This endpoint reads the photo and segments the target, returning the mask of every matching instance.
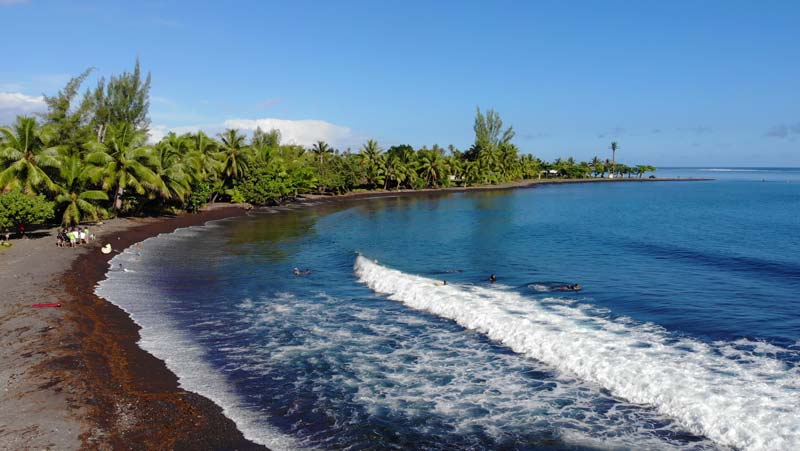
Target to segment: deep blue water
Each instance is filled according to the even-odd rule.
[[[692,169],[659,170],[660,176],[715,177],[717,181],[542,186],[533,189],[365,200],[307,209],[265,213],[181,231],[145,241],[139,256],[133,248],[113,260],[127,270],[110,272],[98,292],[127,310],[143,327],[143,347],[165,360],[187,388],[215,399],[251,438],[277,449],[492,449],[525,450],[576,449],[794,449],[800,443],[800,170],[770,169],[712,171]],[[548,282],[580,283],[579,293],[547,292]],[[292,267],[313,269],[309,276],[293,277]],[[498,275],[496,285],[486,282],[491,273]]]

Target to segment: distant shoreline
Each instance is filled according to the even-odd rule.
[[[383,197],[389,197],[412,196],[418,194],[457,193],[532,188],[537,186],[550,185],[604,183],[624,183],[635,182],[639,183],[658,182],[692,182],[713,181],[717,179],[711,178],[617,178],[612,179],[606,178],[586,178],[584,179],[537,179],[493,185],[479,185],[463,187],[453,187],[418,189],[356,191],[338,195],[303,194],[298,196],[297,200],[280,205],[290,205],[297,202],[312,201],[333,201],[347,199],[365,199]]]
[[[170,217],[116,219],[94,228],[98,233],[98,240],[82,249],[58,249],[52,243],[51,236],[36,240],[16,241],[13,252],[20,252],[16,265],[37,265],[37,259],[56,260],[50,277],[43,275],[33,276],[27,283],[42,295],[41,302],[62,301],[64,308],[49,312],[45,318],[57,336],[49,338],[64,345],[57,348],[39,346],[43,364],[34,369],[46,380],[60,381],[39,394],[52,400],[52,415],[72,417],[81,436],[63,442],[65,449],[74,449],[70,444],[80,439],[83,449],[106,443],[113,447],[125,443],[134,443],[154,448],[266,450],[264,446],[246,440],[231,419],[224,416],[221,408],[203,396],[180,389],[176,375],[169,371],[164,362],[138,347],[139,327],[126,312],[94,294],[95,285],[105,278],[109,261],[115,254],[106,255],[99,252],[101,244],[110,243],[118,252],[148,238],[181,228],[203,225],[210,221],[247,215],[248,205],[212,204],[198,214],[182,214]],[[401,197],[530,188],[538,186],[568,184],[685,181],[705,181],[713,179],[674,178],[622,179],[543,179],[496,185],[414,190],[353,192],[342,195],[302,195],[280,206],[288,209],[309,208],[324,204],[389,197]],[[30,312],[28,299],[13,299],[5,307],[17,312]],[[23,422],[47,424],[48,417],[40,415],[22,418]],[[21,391],[41,386],[31,375],[30,382],[22,380]],[[35,244],[36,253],[22,248]],[[64,291],[58,295],[48,293],[59,289]],[[70,393],[64,406],[64,398],[63,393]]]

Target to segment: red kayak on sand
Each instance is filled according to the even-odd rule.
[[[61,307],[61,303],[38,303],[36,304],[32,304],[33,309],[34,308],[40,308],[57,307]]]

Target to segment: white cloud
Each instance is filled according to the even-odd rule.
[[[363,140],[361,136],[355,134],[350,128],[333,124],[322,120],[292,120],[269,118],[259,119],[229,119],[221,123],[211,123],[171,127],[159,124],[155,124],[150,127],[148,139],[151,144],[160,141],[168,132],[174,132],[178,134],[193,133],[201,130],[212,137],[228,128],[233,128],[245,132],[252,132],[259,127],[265,131],[276,129],[280,130],[282,144],[294,144],[309,147],[319,140],[325,141],[331,145],[337,147],[357,146]]]
[[[169,131],[167,127],[160,125],[154,125],[149,128],[148,134],[148,143],[155,144],[162,140]]]
[[[46,110],[46,104],[42,96],[35,97],[26,95],[19,93],[8,93],[0,92],[0,125],[7,125],[13,123],[17,115],[29,115]]]
[[[265,131],[277,128],[281,133],[281,142],[287,144],[295,144],[307,147],[320,140],[325,141],[335,146],[341,146],[354,143],[357,139],[350,128],[333,124],[322,120],[291,120],[268,118],[260,119],[229,119],[224,122],[224,127],[252,131],[259,127]]]

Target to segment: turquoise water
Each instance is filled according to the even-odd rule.
[[[188,389],[200,392],[221,405],[248,437],[277,449],[506,449],[510,450],[591,449],[717,449],[784,450],[800,446],[800,171],[773,169],[746,170],[668,169],[658,175],[717,177],[718,181],[541,186],[533,189],[367,200],[309,209],[256,214],[145,241],[141,257],[130,251],[115,258],[127,271],[110,273],[98,293],[129,311],[142,326],[143,347],[166,361]],[[554,282],[582,284],[581,292],[548,291]],[[292,267],[313,269],[308,276],[292,276]]]

